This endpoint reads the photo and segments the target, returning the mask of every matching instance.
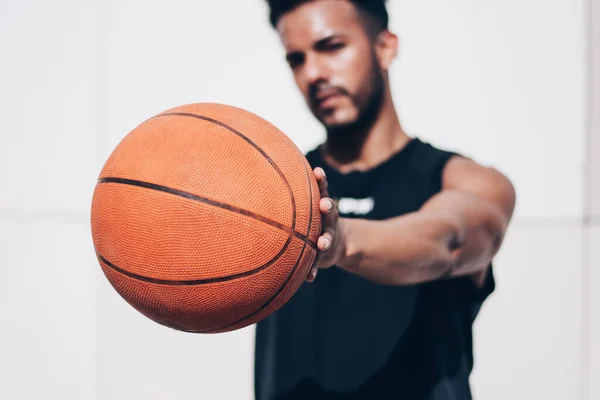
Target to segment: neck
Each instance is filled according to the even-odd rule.
[[[328,135],[324,148],[324,160],[343,174],[355,170],[367,170],[386,160],[399,151],[410,141],[410,137],[403,131],[388,86],[385,91],[384,97],[378,112],[370,124],[364,127],[356,129],[352,132],[339,133],[335,135]]]

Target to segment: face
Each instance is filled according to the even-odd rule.
[[[382,96],[384,86],[383,73],[377,56],[375,44],[365,29],[360,14],[353,4],[347,1],[333,0],[320,0],[306,3],[283,15],[278,23],[277,28],[286,51],[286,58],[294,75],[295,81],[313,114],[330,130],[356,124]]]

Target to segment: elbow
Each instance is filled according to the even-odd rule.
[[[460,263],[460,259],[461,247],[453,247],[437,242],[432,241],[425,244],[421,249],[426,256],[418,259],[411,260],[411,262],[406,264],[398,264],[391,267],[391,275],[388,279],[387,283],[395,286],[406,286],[451,277]]]
[[[508,228],[509,221],[505,214],[499,211],[491,215],[487,224],[485,224],[484,230],[487,237],[491,254],[494,255],[498,252],[503,242],[507,228]]]

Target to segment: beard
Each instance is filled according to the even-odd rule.
[[[356,90],[352,91],[340,86],[335,86],[323,81],[315,83],[309,90],[310,107],[313,114],[325,128],[328,137],[337,137],[341,135],[356,135],[361,133],[366,134],[377,119],[379,115],[384,98],[385,88],[385,79],[384,74],[375,61],[375,54],[370,61],[371,64],[368,75],[363,84]],[[356,110],[354,113],[356,117],[348,121],[332,123],[328,123],[328,117],[318,110],[318,106],[319,102],[318,98],[319,94],[340,95],[344,96],[350,103],[347,107],[352,107]],[[330,110],[332,114],[337,110]]]
[[[353,120],[345,123],[337,124],[327,124],[321,119],[322,122],[327,132],[327,137],[335,137],[351,135],[367,134],[379,115],[383,101],[384,95],[384,81],[381,72],[377,71],[372,78],[368,87],[366,95],[348,95],[354,107],[358,110],[357,117]]]
[[[370,131],[380,114],[385,92],[385,80],[383,72],[375,65],[372,66],[369,78],[365,85],[355,94],[351,94],[347,91],[345,91],[352,104],[358,111],[355,119],[346,123],[338,124],[326,124],[320,119],[326,130],[327,136],[326,151],[342,162],[349,162],[355,159],[358,155]]]

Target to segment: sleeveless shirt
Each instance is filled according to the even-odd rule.
[[[378,284],[334,266],[320,271],[314,283],[305,282],[286,304],[277,311],[256,324],[255,361],[255,400],[320,399],[351,399],[454,400],[471,399],[469,376],[473,367],[472,326],[483,302],[494,289],[494,280],[491,265],[483,288],[478,288],[466,277],[445,279],[413,285],[395,286]],[[326,171],[330,196],[337,200],[340,217],[381,220],[416,211],[430,198],[441,190],[442,171],[448,160],[456,154],[437,148],[415,137],[402,149],[387,160],[368,170],[343,174],[324,163],[318,148],[305,155],[313,168],[320,166]]]

